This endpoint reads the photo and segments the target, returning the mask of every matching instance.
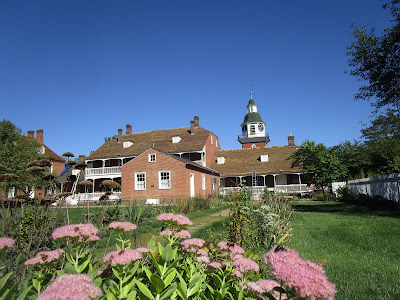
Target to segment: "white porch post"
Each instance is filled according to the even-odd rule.
[[[273,174],[274,184],[274,189],[276,193],[276,174]]]
[[[301,193],[302,190],[301,183],[302,185],[301,181],[301,177],[300,173],[298,173],[299,181],[299,188]]]

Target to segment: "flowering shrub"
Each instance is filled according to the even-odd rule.
[[[81,224],[65,226],[57,229],[53,232],[53,238],[66,241],[65,253],[61,249],[45,252],[40,252],[33,258],[26,261],[26,265],[36,268],[38,271],[31,284],[21,295],[36,296],[40,299],[154,299],[162,300],[175,299],[333,299],[336,293],[335,286],[328,281],[321,267],[311,262],[302,260],[295,250],[279,248],[272,249],[261,260],[234,243],[223,241],[215,245],[207,243],[205,240],[194,238],[187,239],[189,232],[185,229],[192,223],[185,216],[170,214],[159,214],[158,219],[163,221],[167,228],[161,233],[167,242],[164,244],[156,243],[153,237],[145,248],[130,249],[129,235],[125,235],[121,246],[99,258],[93,256],[88,250],[92,244],[96,242],[97,230],[92,224]],[[132,234],[137,225],[130,223],[110,223],[110,230],[117,230],[124,234]],[[58,260],[64,254],[68,262],[64,268],[52,273],[46,273],[48,265]],[[46,274],[50,276],[49,280],[40,279]]]

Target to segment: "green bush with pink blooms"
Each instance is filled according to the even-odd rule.
[[[165,243],[156,242],[154,237],[150,239],[146,248],[131,249],[131,241],[136,225],[128,222],[111,222],[108,229],[118,231],[116,250],[98,257],[91,249],[101,238],[96,227],[91,224],[75,224],[61,227],[54,230],[52,237],[60,248],[52,251],[40,252],[25,262],[32,275],[29,285],[17,293],[16,284],[9,281],[10,274],[3,277],[0,281],[0,299],[80,299],[149,299],[153,300],[178,299],[334,299],[336,292],[335,285],[328,280],[322,267],[309,261],[304,260],[293,250],[279,246],[272,249],[262,257],[256,257],[236,244],[223,241],[216,244],[209,244],[205,240],[191,237],[186,228],[193,224],[186,216],[169,213],[162,213],[156,218],[166,226],[161,233]],[[0,238],[0,254],[5,255],[13,246],[13,239]]]

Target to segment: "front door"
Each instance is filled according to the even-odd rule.
[[[195,189],[194,178],[194,174],[192,173],[190,173],[190,197],[192,197],[192,199],[195,195]]]

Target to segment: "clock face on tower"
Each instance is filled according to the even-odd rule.
[[[259,124],[258,127],[259,131],[263,131],[264,129],[264,125],[263,124]]]

